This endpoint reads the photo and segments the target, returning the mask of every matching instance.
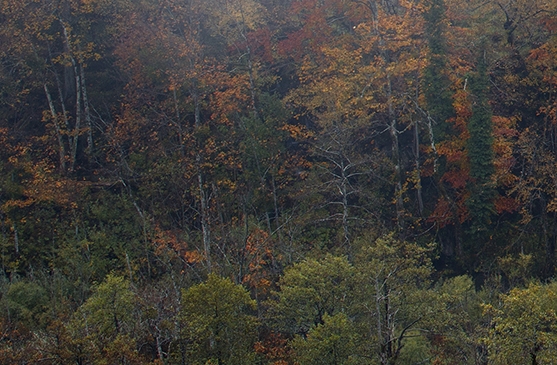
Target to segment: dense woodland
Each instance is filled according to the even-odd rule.
[[[557,257],[557,0],[0,0],[0,364],[166,364],[273,365],[378,364],[551,364],[557,357]]]

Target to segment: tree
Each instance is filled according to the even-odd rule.
[[[35,282],[30,282],[25,280],[21,280],[10,284],[7,291],[3,296],[1,303],[6,314],[5,318],[8,322],[15,323],[20,323],[30,328],[37,326],[43,321],[42,317],[46,311],[46,303],[48,299],[46,290]]]
[[[69,330],[72,335],[72,342],[67,345],[73,347],[71,351],[76,362],[85,360],[95,362],[103,361],[116,362],[126,362],[132,364],[137,364],[141,362],[141,357],[138,352],[134,336],[137,323],[137,319],[135,315],[135,294],[131,291],[129,282],[122,277],[108,275],[103,283],[99,284],[95,289],[94,293],[74,314],[68,325]]]
[[[432,247],[421,247],[416,244],[397,240],[391,233],[369,242],[361,238],[357,240],[359,250],[353,266],[345,258],[328,255],[321,260],[309,259],[289,267],[280,281],[280,290],[277,294],[277,301],[271,304],[271,316],[273,327],[284,332],[297,335],[292,344],[301,362],[311,364],[322,360],[333,364],[366,363],[367,359],[373,359],[383,364],[399,364],[404,357],[419,361],[424,360],[426,341],[421,332],[427,327],[426,323],[432,314],[429,309],[433,302],[434,296],[430,290],[432,265],[428,256]],[[343,345],[351,349],[352,356],[342,350]],[[411,341],[412,337],[421,337],[421,341]],[[354,327],[352,332],[347,327]]]
[[[423,90],[428,111],[435,124],[436,128],[440,133],[436,133],[434,137],[436,141],[444,140],[449,125],[446,121],[456,115],[453,106],[453,97],[450,89],[451,83],[447,74],[449,70],[449,59],[445,36],[446,26],[446,8],[444,0],[432,0],[428,2],[429,8],[424,14],[425,22],[425,31],[427,36],[429,52],[428,53],[428,63],[424,71],[423,81],[424,85]]]
[[[172,1],[160,3],[144,2],[134,7],[130,14],[135,21],[122,32],[115,54],[128,83],[111,145],[119,171],[117,178],[124,181],[138,201],[137,208],[145,221],[148,213],[163,229],[181,229],[205,257],[204,266],[209,272],[221,265],[224,271],[235,271],[239,274],[246,236],[237,240],[235,232],[249,226],[252,209],[258,220],[263,212],[259,212],[259,202],[253,202],[254,189],[267,189],[273,183],[276,157],[274,152],[280,153],[283,132],[278,130],[285,117],[261,108],[274,109],[278,101],[263,97],[258,90],[273,76],[258,78],[259,54],[250,48],[253,44],[251,36],[263,22],[263,9],[257,2],[245,0],[232,2]],[[272,201],[278,212],[277,183],[273,191]],[[261,151],[259,138],[265,142],[267,150]],[[278,143],[278,148],[270,148],[272,143]]]
[[[250,298],[249,294],[242,286],[234,284],[231,280],[210,274],[207,280],[203,283],[195,285],[182,292],[182,305],[180,317],[183,324],[182,340],[186,347],[188,363],[197,364],[205,364],[209,363],[238,365],[255,363],[255,356],[253,346],[257,337],[256,331],[258,323],[256,317],[252,314],[256,307],[255,301]],[[184,357],[182,353],[182,362],[186,361]]]
[[[487,62],[485,52],[480,58],[477,68],[477,74],[472,78],[470,89],[473,97],[472,114],[468,123],[468,129],[470,137],[468,141],[468,157],[470,161],[470,176],[473,180],[470,184],[470,196],[467,202],[471,217],[471,229],[474,235],[479,232],[486,231],[491,222],[491,217],[494,213],[493,203],[496,193],[492,179],[494,172],[493,132],[492,115],[488,100],[488,85]]]
[[[428,290],[431,282],[430,278],[433,268],[429,255],[433,247],[429,246],[422,247],[415,243],[406,242],[396,238],[392,233],[381,237],[372,242],[363,243],[355,265],[358,272],[357,281],[362,286],[358,293],[356,313],[360,313],[359,323],[364,327],[363,331],[367,331],[369,338],[360,351],[367,356],[376,358],[382,365],[391,365],[398,364],[409,338],[420,335],[419,329],[428,319],[431,296]]]
[[[345,257],[339,257],[328,254],[323,259],[307,259],[289,267],[279,281],[280,290],[276,294],[278,300],[271,305],[271,313],[272,319],[278,329],[287,333],[305,335],[315,326],[323,323],[326,315],[331,317],[338,313],[348,313],[353,304],[353,291],[355,287],[354,277],[355,273],[354,269]]]
[[[321,2],[312,10],[300,5],[301,19],[307,18],[305,26],[283,46],[294,46],[300,37],[307,37],[309,32],[318,26],[322,33],[306,42],[312,46],[303,49],[307,52],[298,66],[299,85],[289,93],[286,99],[315,131],[315,158],[324,160],[324,165],[340,178],[328,180],[341,192],[335,198],[338,209],[330,215],[340,217],[343,244],[350,243],[350,235],[345,232],[350,220],[351,208],[362,206],[359,212],[366,211],[395,212],[397,218],[384,220],[389,223],[394,223],[405,232],[413,218],[406,210],[407,192],[413,188],[417,192],[414,206],[419,215],[423,213],[419,156],[419,139],[416,135],[417,125],[420,64],[423,48],[422,29],[422,19],[418,8],[407,2],[396,3],[383,2],[381,6],[371,1],[345,2]],[[388,198],[380,209],[365,206],[365,189],[349,186],[355,175],[360,175],[362,170],[368,171],[368,176],[361,176],[362,182],[376,179],[391,192],[383,192]],[[341,151],[329,136],[333,136],[346,147]],[[343,170],[342,165],[351,167],[344,171],[344,177],[335,170]],[[358,196],[362,197],[360,204],[354,204]],[[332,35],[325,40],[321,38],[327,33]]]
[[[551,142],[555,133],[556,102],[552,93],[555,83],[555,64],[553,56],[557,50],[557,38],[551,36],[542,44],[531,50],[521,66],[522,71],[511,69],[509,73],[514,75],[509,86],[514,85],[514,89],[520,91],[520,95],[511,99],[520,101],[520,108],[517,112],[517,140],[515,144],[515,173],[517,178],[508,190],[508,194],[515,199],[520,215],[519,225],[530,233],[531,240],[525,240],[520,243],[521,252],[532,253],[537,264],[535,269],[540,277],[549,278],[554,276],[555,268],[555,236],[557,232],[555,228],[556,204],[555,177],[555,144]],[[550,34],[555,24],[548,20],[546,24],[546,32]]]
[[[338,313],[332,316],[324,315],[323,319],[323,323],[312,327],[308,334],[304,337],[297,335],[291,344],[295,354],[294,357],[300,365],[354,365],[364,363],[358,360],[356,352],[356,334],[354,326],[345,313]]]
[[[530,284],[526,289],[514,288],[507,294],[501,295],[501,306],[487,305],[485,309],[486,313],[492,316],[491,329],[485,339],[489,352],[489,358],[493,364],[529,364],[533,365],[551,363],[557,355],[557,287],[555,283],[548,284]]]
[[[114,91],[122,85],[115,80],[107,80],[106,73],[112,64],[108,59],[98,62],[110,49],[111,27],[116,23],[115,19],[125,4],[115,2],[110,6],[101,2],[60,1],[55,3],[46,1],[26,1],[16,2],[7,0],[2,3],[2,16],[7,20],[1,30],[9,42],[2,52],[8,64],[12,64],[15,71],[23,76],[28,90],[35,99],[34,115],[30,118],[34,127],[26,130],[28,136],[41,136],[54,156],[47,156],[55,161],[59,173],[73,175],[77,173],[83,174],[93,167],[96,131],[105,131],[108,124],[106,120],[111,114],[105,110],[115,105]],[[112,81],[110,88],[105,84]],[[106,102],[106,108],[99,107]],[[39,128],[38,122],[44,122]]]
[[[481,304],[491,300],[486,294],[488,287],[478,293],[475,289],[472,278],[468,276],[457,276],[439,282],[432,291],[431,312],[424,329],[430,346],[430,351],[434,364],[479,364],[485,362],[485,347],[481,340],[489,325],[488,320],[483,316]]]

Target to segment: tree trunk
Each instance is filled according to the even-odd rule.
[[[78,143],[81,125],[82,117],[81,97],[82,93],[81,86],[81,78],[78,72],[78,68],[75,59],[71,57],[72,64],[74,68],[75,75],[76,89],[76,108],[75,124],[74,129],[72,132],[72,137],[70,165],[70,171],[75,171],[76,162],[77,156]]]
[[[204,185],[203,177],[201,172],[199,171],[197,175],[198,179],[200,205],[202,236],[204,251],[208,272],[212,272],[211,255],[211,245],[210,230],[208,214],[208,199]],[[201,156],[198,154],[196,159],[198,163],[198,167],[200,168]]]
[[[81,84],[81,88],[83,101],[83,109],[85,116],[85,120],[87,128],[87,145],[86,152],[90,157],[93,153],[94,148],[93,143],[93,129],[89,103],[88,98],[85,79],[85,75],[84,68],[82,64],[80,64],[79,67]]]
[[[44,89],[47,99],[49,106],[50,111],[58,141],[59,163],[60,169],[62,173],[66,173],[66,163],[65,159],[66,157],[66,153],[62,134],[61,129],[59,125],[59,119],[55,109],[55,107],[47,85],[45,82]]]
[[[424,208],[422,194],[421,178],[421,174],[420,169],[421,169],[420,162],[420,146],[418,125],[416,121],[414,124],[415,152],[415,168],[416,172],[415,181],[416,191],[418,204],[418,208],[420,217],[423,217],[423,212]]]
[[[11,226],[13,227],[14,235],[14,248],[16,256],[20,255],[19,254],[19,240],[18,231],[15,223]]]
[[[397,220],[397,224],[400,230],[404,229],[403,196],[403,191],[402,176],[400,156],[397,123],[392,100],[392,88],[390,74],[387,79],[388,95],[388,105],[390,122],[389,127],[389,132],[391,136],[391,141],[392,145],[391,149],[392,153],[392,160],[394,165],[395,203]]]
[[[342,196],[342,206],[343,210],[342,215],[342,223],[344,239],[344,243],[347,247],[348,255],[349,260],[352,260],[352,253],[350,237],[349,226],[349,217],[348,192],[347,186],[348,182],[348,179],[346,175],[346,168],[342,160],[341,167],[341,177],[340,192]]]

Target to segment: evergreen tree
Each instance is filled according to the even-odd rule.
[[[472,75],[470,88],[472,96],[472,114],[468,123],[469,138],[468,143],[468,156],[470,164],[470,176],[472,181],[469,185],[470,196],[467,203],[471,219],[471,231],[473,235],[481,231],[485,231],[494,211],[493,201],[496,193],[492,180],[492,176],[495,170],[494,166],[493,133],[492,114],[488,98],[488,78],[485,54],[479,60],[476,73]]]
[[[438,139],[443,139],[448,132],[448,124],[444,122],[455,115],[453,104],[453,99],[450,87],[450,81],[446,73],[448,66],[447,48],[444,34],[445,28],[444,24],[446,8],[443,0],[431,0],[428,11],[424,14],[426,35],[429,47],[428,61],[428,65],[425,69],[423,78],[424,82],[423,87],[426,104],[430,116],[436,123],[435,134]]]

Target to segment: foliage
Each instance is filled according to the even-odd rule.
[[[299,335],[292,341],[291,345],[295,353],[295,358],[298,363],[302,365],[321,364],[341,365],[360,364],[357,360],[355,353],[356,346],[355,341],[356,334],[354,331],[354,326],[345,314],[338,313],[333,316],[324,315],[322,324],[318,324],[310,330],[305,338]]]
[[[472,109],[472,114],[468,123],[468,129],[470,136],[468,143],[468,157],[470,161],[470,176],[473,180],[470,189],[470,197],[467,202],[472,218],[472,231],[482,231],[486,230],[490,223],[494,208],[492,203],[495,197],[495,193],[492,181],[492,175],[494,174],[493,133],[492,117],[487,97],[488,79],[486,72],[486,63],[485,54],[479,60],[477,75],[472,78],[470,88],[474,98]]]
[[[493,364],[504,364],[510,361],[520,364],[537,364],[550,363],[555,358],[557,349],[557,337],[555,300],[557,295],[555,283],[545,285],[531,284],[526,289],[514,288],[507,294],[501,295],[501,307],[486,306],[484,310],[492,316],[492,327],[485,340],[489,350],[489,357]]]
[[[134,338],[137,321],[134,315],[136,297],[130,288],[130,283],[122,277],[108,275],[104,281],[95,288],[94,293],[74,314],[68,328],[73,337],[70,344],[81,351],[73,353],[75,357],[81,352],[81,356],[96,364],[108,363],[116,361],[137,363],[139,356],[136,349]]]
[[[486,302],[482,292],[476,292],[472,279],[467,276],[457,276],[446,280],[438,284],[434,290],[431,312],[431,319],[426,327],[429,332],[427,336],[430,343],[430,350],[435,364],[450,364],[454,363],[469,364],[475,364],[484,360],[482,340],[488,325],[483,317],[482,304]]]
[[[197,364],[216,363],[239,364],[249,364],[255,362],[255,354],[253,347],[256,338],[257,320],[253,313],[257,304],[250,297],[247,291],[241,286],[235,284],[230,280],[211,273],[204,283],[195,285],[183,291],[182,296],[181,320],[183,324],[182,339],[185,343],[192,363]]]
[[[10,284],[1,302],[7,315],[8,322],[20,322],[31,328],[36,326],[43,322],[41,318],[47,310],[46,305],[48,301],[47,291],[37,283],[24,280],[20,280]]]
[[[430,256],[432,247],[422,247],[414,243],[407,242],[397,239],[392,233],[378,238],[367,246],[363,246],[357,260],[358,278],[362,290],[358,291],[357,313],[363,316],[362,321],[369,330],[369,336],[373,340],[364,345],[364,353],[368,356],[376,356],[381,364],[392,364],[397,362],[402,353],[408,339],[416,335],[416,331],[424,320],[430,317],[429,308],[432,299],[428,292],[431,281],[432,267]]]
[[[354,268],[345,257],[338,257],[327,254],[322,260],[307,259],[288,268],[279,281],[280,291],[276,292],[277,300],[272,306],[272,312],[278,328],[289,333],[305,335],[315,326],[323,323],[326,315],[332,318],[335,314],[348,312],[353,304],[354,291],[356,287]]]
[[[443,131],[435,136],[436,142],[443,141],[446,130],[449,125],[446,121],[455,116],[449,78],[446,73],[449,71],[449,64],[445,33],[446,32],[445,19],[446,6],[443,0],[433,0],[429,2],[429,8],[424,14],[426,24],[425,28],[428,39],[429,52],[428,59],[429,62],[424,71],[424,94],[427,107],[431,117],[435,122],[437,130]]]
[[[259,363],[445,364],[526,361],[549,362],[553,350],[551,304],[553,284],[524,285],[554,280],[557,264],[557,67],[556,0],[427,0],[421,1],[283,0],[140,0],[0,0],[0,363],[90,364]]]

